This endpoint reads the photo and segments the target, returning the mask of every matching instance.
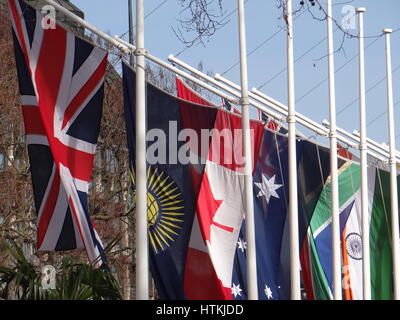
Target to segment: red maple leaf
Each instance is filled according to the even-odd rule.
[[[202,234],[205,241],[210,241],[210,236],[211,226],[214,225],[228,232],[233,232],[234,230],[232,227],[226,226],[219,223],[214,220],[214,218],[223,200],[218,200],[214,198],[208,177],[205,172],[203,179],[198,199],[197,206],[197,210]]]

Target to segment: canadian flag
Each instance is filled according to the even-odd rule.
[[[213,130],[211,134],[210,145],[203,174],[201,178],[200,190],[197,202],[197,208],[187,255],[185,270],[185,293],[188,299],[232,299],[231,285],[234,257],[240,229],[245,212],[244,207],[244,185],[242,145],[241,118],[237,115],[218,109]],[[262,123],[254,121],[250,124],[252,140],[252,150],[253,168],[255,168],[255,159],[254,155],[258,155],[264,128]],[[178,91],[181,96],[183,89],[190,90],[177,78]],[[211,104],[203,100],[205,106]],[[196,94],[196,102],[199,103],[198,96]],[[186,93],[186,98],[191,95]]]

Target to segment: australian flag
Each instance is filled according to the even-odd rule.
[[[104,80],[107,62],[107,53],[67,31],[57,24],[54,30],[42,28],[43,15],[21,0],[8,0],[13,32],[15,54],[24,120],[26,139],[28,147],[35,203],[38,217],[37,224],[37,246],[39,250],[50,251],[61,251],[79,248],[86,248],[89,260],[99,265],[105,259],[102,243],[89,217],[87,196],[101,120],[104,89]]]
[[[146,87],[147,101],[147,133],[158,133],[162,136],[153,136],[154,140],[147,143],[147,177],[148,229],[150,264],[150,269],[161,298],[176,300],[186,299],[185,288],[185,268],[188,249],[199,189],[199,184],[205,168],[201,163],[200,158],[207,158],[208,149],[203,156],[200,150],[191,145],[187,138],[179,139],[177,135],[185,129],[191,129],[197,136],[201,138],[201,129],[210,129],[214,126],[217,110],[209,107],[201,107],[169,95],[152,85],[148,83]],[[135,125],[136,111],[135,72],[123,62],[123,74],[126,128],[133,184],[135,186],[135,158],[136,140]],[[184,150],[188,160],[185,165],[178,156],[178,150]],[[165,140],[157,145],[161,148],[156,149],[158,139],[165,134]],[[163,147],[166,153],[163,158]]]
[[[256,246],[258,290],[259,300],[270,300],[281,299],[285,283],[281,282],[282,277],[280,263],[281,248],[287,213],[288,195],[288,138],[278,133],[265,130],[261,149],[253,177],[254,207]],[[232,283],[232,298],[239,300],[247,300],[246,242],[245,221],[243,221],[237,245]]]

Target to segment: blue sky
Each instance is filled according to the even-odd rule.
[[[379,115],[387,110],[386,90],[386,79],[376,86],[386,75],[385,46],[384,36],[376,40],[373,36],[380,34],[383,28],[400,29],[398,14],[400,10],[400,1],[396,0],[333,0],[334,8],[334,18],[340,22],[344,16],[342,12],[344,6],[366,7],[365,22],[365,46],[371,45],[366,51],[366,86],[367,90],[373,87],[367,95],[367,122],[371,122],[367,129],[368,136],[378,142],[388,142],[387,114],[373,121]],[[295,65],[295,80],[296,110],[319,123],[329,116],[328,103],[328,85],[326,81],[302,99],[307,92],[327,77],[326,41],[322,41],[326,35],[326,22],[317,21],[307,12],[297,18],[294,23],[295,59],[307,52]],[[245,6],[246,14],[247,48],[249,52],[259,47],[255,52],[248,56],[250,88],[260,86],[286,68],[286,35],[282,30],[270,40],[265,41],[282,28],[281,12],[277,9],[275,0],[248,0]],[[237,18],[236,12],[230,18],[229,22],[203,45],[198,45],[183,52],[178,58],[196,67],[202,61],[205,70],[222,74],[239,61]],[[358,52],[358,39],[346,39],[342,51],[335,55],[336,70],[347,63],[336,75],[337,104],[338,115],[338,126],[350,131],[359,128],[358,102],[350,103],[358,98],[358,58],[352,59]],[[174,35],[172,27],[176,27],[181,9],[175,0],[145,0],[145,13],[149,13],[162,4],[159,8],[145,19],[145,47],[154,55],[166,61],[169,54],[176,54],[185,48]],[[128,26],[127,0],[72,0],[72,2],[84,11],[86,20],[102,30],[114,35],[127,33]],[[400,31],[392,34],[392,68],[398,70],[393,74],[394,86],[394,102],[400,101],[399,87],[400,83],[400,55]],[[260,89],[265,93],[286,104],[287,100],[286,70]],[[226,72],[225,77],[239,84],[239,65]],[[227,14],[235,9],[237,1],[223,0]],[[343,38],[341,31],[335,31],[335,47],[339,48]],[[395,107],[396,123],[400,123],[400,102]],[[294,8],[298,7],[300,1],[294,0]],[[400,149],[400,135],[395,145]],[[318,10],[313,10],[316,16],[322,16]],[[395,133],[400,134],[400,124]],[[319,142],[327,141],[318,137]],[[310,133],[300,127],[302,132]],[[348,30],[353,34],[357,30]]]

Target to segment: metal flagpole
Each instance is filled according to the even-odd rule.
[[[392,240],[393,269],[394,281],[394,300],[400,300],[400,277],[399,270],[400,266],[399,245],[399,228],[398,205],[397,182],[396,152],[395,145],[394,118],[393,93],[392,68],[391,57],[391,50],[390,35],[393,31],[390,29],[384,29],[386,40],[386,55],[387,77],[387,90],[388,112],[388,125],[389,133],[390,155],[389,163],[390,165],[390,175],[391,209]]]
[[[350,147],[354,149],[359,149],[360,139],[359,137],[353,134],[351,134],[339,127],[336,127],[338,135],[337,134],[338,139],[346,144]],[[386,163],[387,162],[388,154],[375,146],[367,142],[368,149],[367,152],[368,156],[370,156],[382,162],[382,163]],[[328,127],[330,125],[328,120],[323,120],[323,124]],[[347,138],[351,139],[350,142],[346,142],[346,139],[342,139],[343,137],[347,137]],[[354,144],[353,141],[357,143],[358,144]]]
[[[123,52],[129,54],[130,50],[126,47],[128,46],[122,44],[108,35],[87,22],[83,19],[79,17],[72,12],[67,9],[54,1],[55,0],[43,0],[43,1],[57,9],[58,11],[63,13],[66,16],[70,18],[81,26],[89,30],[103,39]]]
[[[254,88],[249,92],[250,104],[258,109],[265,111],[253,102],[255,101],[259,102],[278,112],[287,117],[288,113],[288,107],[263,93]],[[296,122],[322,136],[327,137],[329,136],[329,130],[325,128],[330,126],[329,120],[323,120],[323,126],[297,112],[296,113]],[[359,140],[358,136],[353,135],[338,127],[336,127],[337,131],[337,139],[354,149],[359,148]],[[372,149],[367,151],[369,156],[373,157],[380,161],[385,162],[386,159],[378,156],[370,151],[373,151],[382,156],[388,157],[388,152],[380,145],[372,140],[367,138],[368,148]],[[209,77],[184,63],[176,58],[170,60],[206,80],[210,82]],[[227,85],[236,90],[240,90],[240,86],[226,79],[218,74],[216,74],[215,79]],[[225,86],[211,81],[215,85],[224,90],[228,90]],[[351,138],[358,143],[356,144],[350,140]]]
[[[332,246],[333,276],[333,296],[334,300],[342,300],[341,269],[341,254],[340,231],[339,202],[338,173],[337,137],[336,124],[336,107],[334,65],[333,31],[332,21],[333,17],[332,12],[332,4],[331,0],[326,0],[327,12],[328,54],[328,66],[329,88],[330,120],[330,131],[329,135],[330,139],[330,153],[331,187],[331,202],[332,225]]]
[[[390,154],[390,151],[388,146],[384,143],[378,143],[371,139],[367,137],[367,143],[376,147],[384,153],[388,155]],[[400,160],[400,152],[396,150],[396,156],[398,160],[399,162]],[[353,133],[353,135],[359,136],[359,132],[356,130],[354,130]]]
[[[199,77],[195,79],[201,78],[214,85],[211,88],[217,87],[231,94],[240,99],[241,97],[241,86],[236,86],[231,88],[221,83],[207,75],[201,72],[180,60],[171,55],[168,58],[168,60],[178,65],[187,70],[192,74],[193,74]],[[282,121],[283,122],[287,120],[276,113],[266,108],[260,104],[254,101],[250,100],[250,104],[259,110],[274,118],[278,121]],[[188,78],[188,74],[182,73],[182,77]],[[205,83],[199,82],[199,85],[203,87]],[[221,96],[221,92],[217,95]],[[237,104],[237,101],[233,102]],[[180,70],[179,68],[175,70]],[[249,97],[251,94],[249,92]]]
[[[123,292],[124,300],[130,300],[131,296],[131,285],[130,276],[131,272],[129,264],[124,264]],[[126,248],[130,247],[130,231],[129,222],[127,217],[122,217],[120,223],[124,226],[122,237],[121,241],[122,245]],[[132,4],[132,0],[128,0],[128,11],[129,33],[129,41],[133,44],[133,37]],[[130,64],[133,68],[134,64],[134,55],[130,54]],[[127,170],[126,175],[127,179],[130,175],[129,170],[131,169],[129,165],[126,170]],[[128,258],[128,253],[124,251],[124,255]],[[134,256],[130,258],[134,261]],[[126,202],[126,194],[124,198]]]
[[[236,97],[240,97],[242,94],[236,94],[234,90],[230,90],[225,86],[221,85],[218,81],[222,81],[235,89],[239,87],[223,77],[216,75],[217,82],[212,82],[216,87],[212,86],[186,72],[169,64],[145,51],[144,54],[146,58],[152,61],[160,66],[197,84],[205,89],[210,91],[224,98],[233,103],[237,102],[233,97],[217,89],[217,87],[228,92]],[[53,6],[81,26],[89,30],[120,50],[125,53],[129,54],[137,48],[135,46],[117,37],[113,38],[95,27],[52,0],[42,0]],[[249,91],[249,96],[255,100],[250,100],[251,105],[278,120],[284,122],[281,116],[270,110],[275,110],[287,118],[287,106],[267,96],[263,93],[253,88],[253,93]],[[317,123],[299,113],[296,113],[297,121],[302,125],[308,128],[318,134],[323,136],[327,136],[327,130]],[[388,152],[387,148],[367,137],[368,146],[371,150],[375,150],[377,154],[387,157]],[[352,148],[356,147],[351,141],[343,136],[338,135],[338,139]],[[173,61],[187,69],[187,65],[184,66],[182,62],[174,58]],[[203,74],[192,68],[198,72],[197,75],[207,80],[207,75]],[[352,135],[343,130],[339,132],[354,139]],[[369,154],[382,162],[382,158],[376,156],[368,151]],[[400,152],[396,151],[397,156],[400,157]],[[358,132],[353,133],[358,136]],[[354,140],[359,142],[359,138]],[[337,128],[338,132],[341,128]]]
[[[103,39],[120,50],[125,53],[131,53],[136,50],[136,54],[143,55],[148,59],[161,66],[187,79],[196,83],[202,87],[234,103],[235,99],[214,87],[173,66],[150,54],[146,51],[144,49],[137,51],[135,46],[118,38],[114,39],[108,35],[82,19],[52,0],[42,0],[45,2],[53,6],[58,10],[70,18],[81,26],[89,30]],[[268,108],[263,105],[265,105],[275,110],[284,115],[289,114],[287,110],[288,108],[282,104],[272,100],[272,98],[267,97],[259,92],[257,92],[257,96],[261,94],[261,98],[257,98],[256,96],[251,96],[259,102],[250,100],[251,104],[271,116],[280,119],[279,115],[277,115]],[[300,123],[318,134],[325,135],[326,131],[309,119],[299,114],[297,114]],[[370,148],[380,155],[387,157],[387,149],[370,139],[364,140],[371,144],[366,145],[364,141],[364,149]],[[338,135],[338,140],[349,145],[350,147],[354,148],[354,143],[342,135]],[[385,160],[367,150],[370,155],[381,161]],[[343,130],[339,132],[347,136],[352,136]],[[359,143],[362,140],[352,137],[350,138]],[[227,89],[219,84],[215,85],[223,90]],[[227,91],[236,96],[240,96],[240,94],[236,95],[233,91],[229,90]],[[379,147],[374,150],[374,146],[378,146]],[[398,150],[396,154],[400,154]],[[291,22],[291,16],[289,20]],[[142,64],[144,66],[144,60]]]
[[[136,50],[137,47],[117,37],[113,38],[82,19],[52,0],[42,0],[56,8],[56,9],[64,14],[83,27],[86,28],[123,52],[126,53]],[[177,74],[226,99],[231,102],[236,103],[235,99],[202,81],[183,71],[167,63],[145,51],[144,54],[146,58],[163,67]],[[261,103],[266,105],[282,114],[287,115],[287,106],[269,97],[254,88],[253,92],[263,99],[259,99],[254,95],[250,93],[248,94]],[[320,125],[298,113],[295,114],[301,124],[319,134],[324,136],[327,134]],[[262,105],[252,101],[252,105],[280,121],[284,121],[276,114]],[[372,144],[382,150],[376,152],[385,156],[387,152],[381,145],[370,139],[366,140],[371,143],[370,147],[373,148]],[[236,89],[240,86],[235,85],[228,80],[220,76],[216,75],[216,79],[223,82]],[[233,91],[228,89],[217,82],[211,82],[216,86],[238,97]],[[171,60],[187,69],[188,65],[185,64],[177,59],[170,56]],[[196,74],[209,81],[206,75],[198,72],[194,67],[189,70],[196,70]],[[340,136],[338,136],[343,142],[353,147],[352,143]],[[349,134],[343,130],[342,130],[344,134]],[[397,150],[397,154],[400,154]]]
[[[129,43],[134,44],[134,40],[133,21],[133,7],[132,0],[128,0],[128,4],[129,16],[128,15],[129,21]],[[133,68],[134,64],[134,55],[130,55],[130,64]]]
[[[360,147],[361,169],[361,194],[362,228],[362,243],[363,277],[363,296],[364,300],[371,300],[370,267],[369,224],[370,224],[368,202],[369,204],[368,190],[367,152],[366,131],[366,116],[365,93],[365,67],[364,44],[364,26],[363,19],[366,8],[357,8],[359,33],[359,73],[360,117]]]
[[[254,221],[253,193],[252,180],[252,157],[251,144],[250,123],[248,85],[247,58],[246,46],[245,25],[244,4],[244,0],[238,0],[239,41],[240,45],[240,62],[241,84],[242,125],[242,134],[243,154],[245,163],[244,172],[244,188],[245,210],[246,235],[247,241],[247,275],[248,297],[249,300],[258,300],[256,257],[255,228]]]
[[[137,29],[136,31],[137,47],[134,53],[136,57],[136,173],[136,265],[136,296],[137,300],[148,300],[148,284],[149,280],[148,261],[147,202],[146,152],[146,112],[145,89],[145,73],[144,40],[144,9],[143,0],[136,0],[136,21]]]
[[[288,140],[289,158],[289,214],[290,236],[290,253],[291,275],[291,296],[292,300],[301,300],[300,275],[299,239],[298,218],[298,199],[297,176],[296,138],[296,123],[295,104],[294,81],[294,67],[293,44],[293,30],[292,7],[292,0],[287,0],[286,5],[286,12],[288,32],[287,33],[287,53],[288,75],[288,126],[289,136]]]

